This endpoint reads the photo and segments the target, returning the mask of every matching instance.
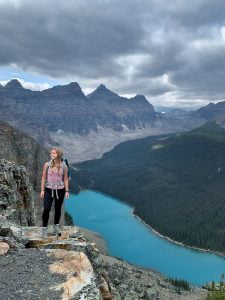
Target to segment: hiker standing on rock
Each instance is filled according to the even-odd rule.
[[[47,239],[47,228],[50,210],[52,205],[53,199],[55,199],[55,204],[54,227],[54,234],[60,235],[61,234],[59,226],[59,223],[61,215],[61,208],[63,203],[64,197],[69,198],[69,187],[68,168],[64,160],[62,159],[63,155],[63,151],[57,147],[55,147],[50,150],[50,154],[51,160],[45,163],[43,169],[41,184],[41,191],[40,195],[44,202],[44,208],[42,216],[42,225],[43,223],[42,232],[42,237]]]

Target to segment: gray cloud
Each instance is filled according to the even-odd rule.
[[[14,64],[25,71],[34,72],[64,81],[77,80],[85,90],[93,89],[100,83],[104,83],[111,89],[120,94],[145,94],[152,103],[157,105],[186,106],[198,106],[213,100],[225,98],[225,87],[224,83],[225,63],[225,0],[181,0],[170,1],[164,0],[137,0],[133,1],[125,0],[78,0],[74,1],[44,0],[35,1],[23,0],[0,0],[0,37],[1,41],[0,56],[0,67]]]

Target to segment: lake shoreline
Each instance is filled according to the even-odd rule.
[[[215,254],[224,258],[225,258],[225,254],[221,252],[215,251],[208,249],[200,248],[184,244],[184,243],[174,240],[167,236],[165,236],[156,230],[147,223],[139,216],[134,213],[135,207],[133,206],[131,206],[131,204],[118,198],[116,198],[117,200],[118,201],[129,206],[132,210],[132,215],[136,218],[138,219],[146,226],[155,234],[160,237],[178,245],[188,248],[201,251],[210,253]],[[115,196],[110,195],[100,191],[94,189],[92,190],[98,193],[98,192],[107,196],[109,196],[113,198],[115,198]],[[84,189],[79,192],[91,190],[89,189]]]
[[[187,248],[188,248],[205,252],[207,252],[221,256],[224,258],[225,258],[225,254],[224,254],[220,252],[215,251],[208,249],[200,248],[184,244],[184,243],[174,240],[167,236],[165,236],[156,230],[147,223],[139,216],[134,213],[134,207],[132,207],[132,215],[139,220],[153,232],[153,233],[162,238],[170,241],[171,242]]]

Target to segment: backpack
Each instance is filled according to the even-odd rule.
[[[71,175],[70,168],[69,164],[68,159],[65,158],[64,160],[62,157],[61,162],[62,160],[64,164],[65,163],[68,169],[68,178],[70,182],[71,179]]]
[[[63,169],[64,171],[64,166],[66,165],[68,169],[68,179],[70,182],[71,178],[70,169],[68,161],[68,159],[64,158],[66,159],[62,158],[61,161],[62,162],[63,162],[62,166],[63,164]],[[46,169],[46,180],[47,178],[48,172],[48,168],[49,168],[51,164],[51,159],[49,162],[48,160],[48,165]],[[63,174],[64,176],[64,173]]]

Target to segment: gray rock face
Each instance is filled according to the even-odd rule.
[[[30,183],[24,166],[18,166],[1,158],[0,163],[0,215],[1,219],[10,221],[16,224],[26,226],[26,225],[30,226],[35,224],[35,217],[34,198],[33,189]]]
[[[49,154],[48,150],[44,148],[41,144],[37,143],[35,139],[23,133],[15,128],[4,122],[0,121],[0,157],[20,165],[24,165],[26,167],[30,181],[33,187],[36,191],[40,191],[40,187],[41,179],[42,169],[44,162],[49,160]]]

